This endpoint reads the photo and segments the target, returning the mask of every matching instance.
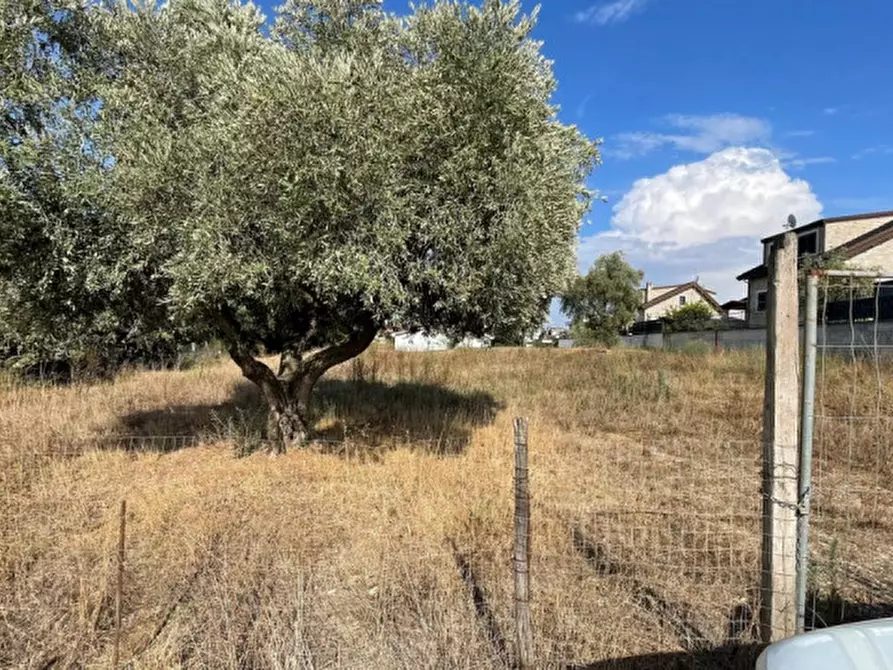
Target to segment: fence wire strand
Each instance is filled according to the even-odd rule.
[[[761,594],[761,526],[764,503],[796,512],[789,502],[761,498],[762,442],[756,437],[741,440],[658,437],[628,440],[607,436],[594,427],[587,452],[579,444],[590,438],[574,438],[574,452],[531,450],[531,611],[536,631],[537,659],[545,666],[574,666],[625,656],[680,652],[694,655],[724,647],[745,647],[756,642]],[[874,290],[875,319],[867,319],[859,295],[864,287],[853,277],[825,277],[821,282],[810,573],[807,623],[811,628],[893,611],[893,495],[891,453],[893,411],[888,390],[893,384],[893,322],[881,321],[880,290]],[[476,667],[498,667],[512,661],[512,536],[508,510],[490,511],[495,495],[471,506],[485,517],[506,520],[495,531],[471,514],[462,523],[430,517],[432,530],[403,523],[389,500],[371,499],[369,516],[381,524],[343,537],[349,548],[308,567],[294,557],[273,566],[284,578],[307,580],[318,620],[308,623],[324,631],[338,613],[358,607],[351,615],[419,635],[419,649],[444,654],[430,630],[453,627],[481,638],[470,647],[490,659]],[[80,457],[96,451],[147,453],[236,444],[260,451],[270,446],[266,440],[235,435],[112,435],[58,436],[36,441],[9,462],[11,471],[23,459]],[[240,522],[233,525],[228,545],[210,536],[204,549],[181,537],[177,549],[194,560],[177,577],[200,595],[224,598],[202,570],[201,561],[222,561],[214,552],[250,567],[250,539]],[[351,458],[375,452],[368,440],[320,439],[313,439],[309,447]],[[411,439],[388,439],[386,447],[426,448],[438,454],[458,450],[465,438]],[[318,524],[319,546],[339,529],[335,514],[330,522]],[[302,543],[311,524],[292,524],[292,540]],[[265,491],[250,503],[265,510],[276,490]],[[131,582],[151,579],[150,570],[134,564]],[[796,467],[774,473],[796,489]],[[31,490],[23,486],[19,498],[8,497],[9,508],[26,503]],[[168,598],[178,604],[184,586],[174,584]],[[576,459],[571,471],[549,459]],[[241,588],[243,575],[225,573],[225,578]],[[239,505],[224,496],[219,503],[225,510]],[[284,531],[277,520],[269,537]],[[354,621],[350,635],[364,629]],[[445,532],[449,541],[431,542]],[[778,547],[793,547],[789,536]],[[365,668],[382,661],[369,657]],[[304,504],[318,504],[313,495]]]
[[[756,643],[760,602],[761,480],[761,441],[697,440],[651,438],[637,450],[605,444],[585,467],[585,487],[577,488],[534,471],[537,492],[532,513],[538,529],[533,541],[532,577],[535,596],[531,604],[538,629],[550,632],[539,640],[542,662],[554,664],[613,658],[633,653],[641,655],[675,652],[696,656],[724,648],[745,648]],[[795,470],[785,474],[796,483]]]
[[[882,302],[882,292],[889,290],[890,277],[865,278],[841,273],[833,277],[824,276],[819,283],[820,301],[815,427],[814,498],[811,525],[809,591],[806,625],[813,628],[893,613],[893,558],[887,548],[893,543],[893,489],[889,459],[893,413],[887,389],[893,380],[893,324],[885,313],[886,297]]]

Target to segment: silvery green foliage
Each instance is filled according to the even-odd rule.
[[[96,371],[110,370],[122,361],[172,354],[175,332],[164,327],[163,290],[145,270],[145,260],[127,256],[115,218],[99,206],[105,159],[94,141],[96,98],[90,81],[99,59],[92,42],[87,5],[76,0],[10,0],[4,4],[0,44],[0,246],[0,362],[20,368],[49,367],[57,370],[89,365]]]
[[[15,337],[61,350],[147,349],[201,332],[224,337],[245,375],[260,385],[271,406],[271,426],[286,442],[302,440],[310,391],[324,370],[362,351],[376,330],[385,326],[510,336],[539,325],[551,296],[559,293],[573,273],[575,232],[591,197],[584,182],[598,160],[597,145],[556,119],[551,68],[530,36],[534,18],[521,16],[518,3],[487,0],[480,6],[444,0],[395,18],[373,0],[289,0],[270,25],[253,5],[217,0],[55,5],[49,0],[18,0],[13,40],[3,39],[0,67],[19,78],[4,77],[4,143],[0,173],[0,211],[6,229],[0,239],[0,312]],[[278,376],[253,357],[261,350],[284,353]]]
[[[109,208],[128,219],[129,245],[140,253],[161,258],[170,307],[181,321],[214,321],[222,308],[234,316],[245,344],[280,351],[305,335],[314,322],[313,345],[335,342],[361,317],[379,324],[480,334],[499,328],[525,329],[541,321],[548,298],[560,291],[573,270],[574,237],[590,196],[583,183],[598,158],[595,144],[556,120],[550,97],[555,85],[550,66],[529,36],[533,20],[519,16],[518,3],[487,1],[479,8],[456,2],[439,2],[400,19],[385,14],[377,2],[291,0],[280,10],[271,39],[263,34],[264,19],[254,7],[215,0],[176,0],[135,10],[115,3],[96,15],[113,59],[101,95],[103,141],[117,161],[106,186]]]

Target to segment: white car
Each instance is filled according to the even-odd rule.
[[[803,634],[772,644],[758,658],[755,670],[893,670],[893,617],[852,624],[840,625]]]

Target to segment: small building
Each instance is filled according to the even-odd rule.
[[[715,292],[702,286],[696,280],[686,283],[672,285],[654,286],[649,281],[641,291],[642,306],[637,315],[636,322],[655,321],[663,317],[673,310],[689,304],[700,303],[706,304],[718,319],[723,313],[715,297]]]
[[[566,327],[560,326],[548,325],[543,327],[541,331],[531,339],[529,346],[543,346],[552,347],[557,346],[561,341],[570,339],[570,330]]]
[[[766,326],[766,301],[768,286],[768,261],[771,248],[789,231],[797,234],[798,256],[801,260],[809,256],[820,256],[831,257],[845,262],[854,269],[861,268],[893,273],[893,210],[820,219],[796,228],[763,239],[763,262],[738,276],[737,280],[747,282],[746,317],[748,328],[762,328]]]
[[[747,301],[746,297],[736,300],[730,300],[724,303],[720,306],[724,316],[727,320],[742,321],[746,320]]]
[[[468,336],[457,342],[443,334],[431,334],[420,332],[401,331],[394,334],[394,348],[398,351],[443,351],[455,348],[490,348],[492,339],[488,337],[479,338]]]

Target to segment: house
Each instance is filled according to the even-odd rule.
[[[637,315],[636,322],[651,321],[659,319],[672,310],[677,309],[686,305],[700,302],[708,305],[717,317],[722,316],[722,310],[715,298],[715,292],[705,288],[696,281],[692,281],[687,283],[661,286],[654,286],[649,281],[641,291],[642,306]]]
[[[798,255],[800,259],[813,255],[837,258],[853,268],[874,269],[893,273],[893,210],[820,219],[793,229],[797,235]],[[788,231],[784,231],[763,239],[763,263],[737,276],[738,280],[747,282],[746,317],[748,326],[752,328],[766,327],[766,300],[768,284],[768,262],[770,250]]]
[[[570,337],[570,332],[568,328],[559,326],[548,325],[544,327],[538,336],[535,340],[541,345],[550,346],[554,346],[562,340]]]
[[[456,343],[444,334],[430,334],[422,332],[414,332],[402,331],[393,334],[395,351],[443,351],[453,348],[487,348],[491,346],[492,337],[479,338],[468,336]]]

